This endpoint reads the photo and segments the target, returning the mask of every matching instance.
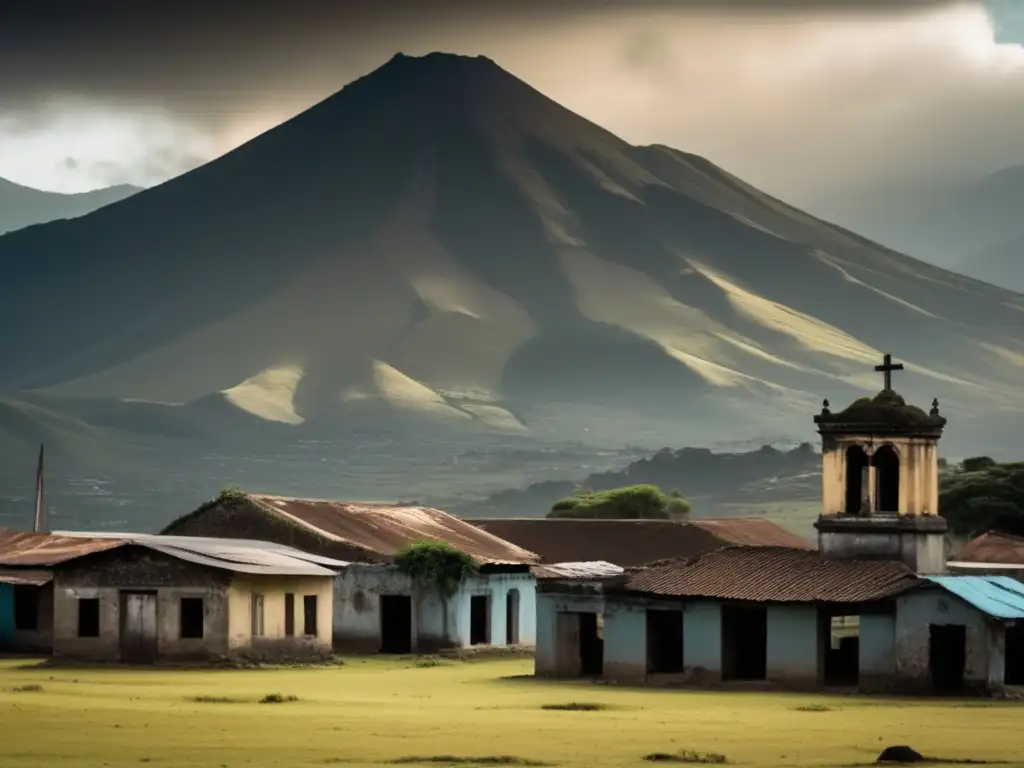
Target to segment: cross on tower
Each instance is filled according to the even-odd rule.
[[[884,390],[892,390],[891,381],[891,376],[893,371],[904,370],[904,365],[900,363],[892,363],[892,359],[890,354],[886,353],[883,358],[883,364],[875,367],[875,371],[884,373]]]

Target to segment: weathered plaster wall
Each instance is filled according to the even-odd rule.
[[[519,590],[519,645],[533,646],[536,642],[537,626],[536,579],[529,573],[505,574],[500,573],[484,574],[466,581],[445,605],[435,594],[418,589],[411,579],[392,567],[384,566],[356,565],[347,569],[336,578],[334,586],[335,616],[333,630],[335,648],[374,653],[380,649],[381,632],[380,595],[407,595],[412,597],[413,613],[412,620],[413,650],[429,651],[447,647],[468,647],[470,643],[471,615],[471,598],[475,595],[490,596],[490,638],[492,646],[506,643],[506,600],[510,590]]]
[[[52,583],[41,586],[13,586],[4,584],[0,585],[0,589],[7,588],[9,596],[8,632],[5,639],[0,629],[0,651],[6,650],[21,653],[51,653],[53,645],[53,619],[54,591]],[[36,630],[18,629],[15,620],[16,590],[24,590],[30,594],[34,593],[37,601]],[[0,623],[4,622],[2,616],[0,616]],[[0,613],[4,610],[0,604]],[[0,603],[4,600],[0,595]]]
[[[120,594],[122,590],[143,590],[157,592],[157,645],[159,657],[166,659],[196,659],[226,655],[228,651],[227,589],[228,577],[224,573],[141,548],[126,547],[84,558],[55,572],[53,607],[53,651],[55,656],[87,660],[120,661]],[[180,600],[185,597],[195,597],[204,599],[204,637],[200,639],[180,638]],[[79,618],[79,599],[99,599],[100,625],[99,638],[78,638]]]
[[[603,677],[608,681],[631,684],[644,683],[647,679],[647,606],[638,601],[620,600],[612,600],[605,603],[603,624],[604,640]]]
[[[695,679],[713,681],[722,679],[722,623],[721,604],[717,602],[703,601],[692,603],[686,606],[683,622],[684,650],[684,666]]]
[[[228,645],[231,650],[264,654],[290,656],[315,655],[328,653],[331,647],[333,608],[333,578],[329,576],[313,577],[236,574],[228,588]],[[304,635],[304,598],[307,594],[317,596],[316,635]],[[263,595],[264,631],[262,636],[253,637],[252,632],[253,595]],[[290,637],[285,633],[286,607],[285,594],[294,594],[294,634]]]
[[[548,593],[538,593],[536,597],[536,630],[535,675],[554,677],[572,675],[572,670],[566,669],[566,651],[575,652],[575,649],[560,649],[558,640],[559,626],[559,614],[582,612],[604,613],[605,607],[604,598],[597,595]]]
[[[860,685],[866,688],[884,688],[890,685],[896,670],[896,618],[894,614],[862,614],[859,619],[858,661]]]
[[[470,645],[471,598],[475,595],[490,595],[490,640],[492,645],[505,645],[507,640],[506,603],[510,590],[519,590],[519,645],[534,646],[536,642],[536,580],[530,573],[494,573],[483,574],[476,578],[468,580],[452,600],[454,611],[454,628],[453,635],[457,638],[459,645],[464,647]]]
[[[776,605],[767,607],[767,678],[771,681],[797,686],[813,686],[818,683],[821,657],[821,635],[817,608],[812,605]]]
[[[997,685],[1002,683],[1002,665],[998,659],[992,659],[993,635],[1000,629],[987,621],[985,615],[946,591],[937,588],[909,593],[898,598],[895,626],[896,648],[896,676],[899,685],[909,689],[927,690],[931,688],[931,674],[929,661],[930,625],[964,625],[966,634],[966,649],[965,680],[967,684],[976,687],[987,687],[991,682]],[[998,674],[993,675],[993,660],[998,668]]]

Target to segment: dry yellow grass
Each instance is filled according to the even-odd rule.
[[[725,754],[731,764],[758,766],[843,766],[871,762],[886,744],[909,744],[927,754],[946,758],[1000,760],[1024,766],[1024,748],[1019,729],[1024,707],[1008,703],[911,701],[753,693],[632,690],[584,683],[553,683],[515,677],[530,673],[530,661],[451,662],[429,667],[413,661],[356,660],[336,669],[177,671],[106,669],[76,670],[18,669],[10,662],[0,663],[0,763],[5,768],[161,766],[184,768],[199,766],[378,766],[410,756],[509,756],[561,766],[640,766],[646,753],[688,751]],[[550,709],[571,702],[604,705],[592,709]],[[275,693],[299,700],[260,704],[259,699]]]

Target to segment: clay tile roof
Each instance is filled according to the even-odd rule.
[[[625,567],[636,566],[662,559],[688,557],[732,544],[756,546],[780,546],[811,549],[811,544],[768,520],[736,518],[680,522],[664,520],[611,520],[523,518],[519,519],[483,519],[470,521],[475,526],[538,554],[545,563],[604,561]]]
[[[813,551],[780,547],[750,547],[737,546],[725,548],[693,558],[654,563],[630,572],[624,583],[625,590],[659,596],[716,598],[727,600],[793,603],[823,602],[852,603],[872,601],[897,594],[918,583],[918,579],[906,565],[896,561],[826,558]]]
[[[964,563],[1024,564],[1024,537],[990,531],[970,540],[951,560]]]
[[[535,554],[476,527],[459,518],[437,509],[415,506],[390,506],[260,495],[249,495],[250,499],[277,514],[314,529],[326,537],[345,542],[381,555],[394,555],[404,546],[413,542],[427,540],[446,542],[470,555],[482,564],[532,564],[539,560]]]
[[[0,566],[27,567],[50,567],[89,554],[122,546],[124,541],[63,536],[44,533],[24,532],[6,528],[0,528]]]

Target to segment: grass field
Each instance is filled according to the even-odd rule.
[[[482,765],[641,766],[647,753],[691,751],[724,755],[730,764],[757,766],[849,766],[872,762],[885,745],[908,744],[925,754],[946,759],[1000,761],[1024,767],[1024,705],[980,701],[946,702],[750,693],[631,690],[582,682],[543,683],[527,678],[533,663],[528,660],[444,662],[436,667],[412,660],[355,659],[339,668],[193,671],[107,669],[59,670],[0,661],[0,767],[9,768],[160,766],[189,767],[283,766]],[[601,705],[592,711],[543,709],[572,702]],[[267,694],[298,697],[297,701],[258,703]],[[491,758],[483,761],[444,761],[445,756]],[[498,755],[520,759],[501,764]]]

